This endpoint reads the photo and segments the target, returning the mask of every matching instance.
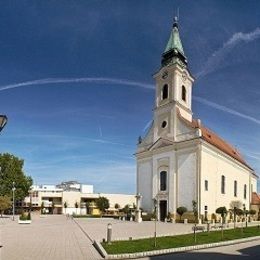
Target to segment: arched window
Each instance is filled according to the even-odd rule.
[[[160,189],[161,191],[165,191],[167,188],[167,172],[165,171],[161,171],[160,174]]]
[[[221,177],[221,193],[224,194],[225,194],[225,177],[223,174]]]
[[[234,181],[234,196],[237,197],[237,181]]]
[[[168,85],[166,83],[163,87],[162,92],[162,100],[169,98],[168,97],[168,91],[169,93],[168,89]]]
[[[182,100],[186,102],[186,90],[185,86],[182,86]]]
[[[244,188],[244,199],[248,198],[247,197],[247,185],[245,183]]]
[[[205,191],[208,191],[208,180],[205,180],[205,184],[204,182],[205,186]]]

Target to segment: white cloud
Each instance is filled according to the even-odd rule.
[[[226,55],[232,51],[232,49],[240,43],[247,43],[255,40],[259,38],[260,38],[260,27],[257,27],[254,31],[247,33],[238,32],[232,35],[232,36],[228,41],[224,43],[222,47],[216,51],[210,56],[205,64],[204,68],[198,73],[196,74],[197,78],[201,78],[214,71],[222,64],[226,58]]]

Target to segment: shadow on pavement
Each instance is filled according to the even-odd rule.
[[[152,257],[149,258],[153,260],[170,259],[194,259],[207,260],[226,259],[230,260],[241,259],[260,259],[260,245],[258,246],[254,246],[239,250],[237,251],[242,254],[241,255],[237,254],[237,255],[226,254],[222,253],[206,252],[192,252],[176,254],[165,255]]]

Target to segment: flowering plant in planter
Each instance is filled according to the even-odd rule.
[[[18,223],[21,224],[30,224],[31,222],[31,216],[30,212],[27,214],[26,215],[23,211],[19,218]]]

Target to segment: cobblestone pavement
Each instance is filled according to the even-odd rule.
[[[68,219],[64,216],[59,215],[55,216],[33,216],[33,220],[32,224],[28,225],[23,224],[23,225],[17,223],[17,220],[14,222],[9,219],[0,219],[0,243],[3,247],[0,250],[0,259],[4,260],[31,259],[35,260],[42,259],[58,260],[62,259],[73,260],[78,260],[85,259],[90,260],[95,259],[101,259],[101,257],[92,245],[92,243],[73,220]]]

